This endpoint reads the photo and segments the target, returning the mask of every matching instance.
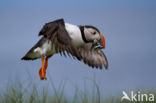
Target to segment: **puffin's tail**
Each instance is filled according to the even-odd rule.
[[[46,40],[46,38],[42,37],[31,49],[27,52],[25,56],[20,59],[23,60],[34,60],[40,58],[41,58],[41,56],[39,52],[34,52],[35,49],[41,46],[42,46],[42,45]]]

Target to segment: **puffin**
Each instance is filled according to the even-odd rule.
[[[39,70],[39,75],[41,80],[45,80],[47,79],[46,74],[46,70],[48,66],[48,59],[54,55],[54,54],[58,54],[63,55],[66,57],[67,55],[71,57],[71,56],[75,59],[82,61],[89,66],[93,68],[97,68],[101,69],[104,67],[106,70],[108,67],[108,62],[106,57],[102,49],[105,48],[105,39],[102,33],[95,27],[91,25],[75,25],[68,23],[64,22],[64,19],[62,18],[45,24],[40,31],[38,35],[38,36],[42,36],[40,40],[26,53],[27,54],[20,59],[23,60],[34,60],[40,58],[41,58],[42,63],[42,67]]]

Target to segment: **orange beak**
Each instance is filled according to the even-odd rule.
[[[101,44],[103,47],[104,49],[105,47],[105,39],[103,35],[101,34],[100,33],[101,40]]]

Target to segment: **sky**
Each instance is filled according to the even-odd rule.
[[[139,89],[147,90],[156,89],[156,74],[156,27],[156,0],[84,0],[67,0],[45,0],[47,1],[39,0],[26,0],[28,1],[16,0],[12,1],[6,0],[0,0],[0,45],[1,43],[0,52],[0,88],[2,89],[6,87],[8,82],[18,79],[25,85],[27,85],[29,81],[33,81],[37,84],[39,88],[50,86],[51,81],[57,88],[62,81],[66,81],[65,91],[66,90],[68,95],[74,91],[75,86],[79,87],[80,89],[84,89],[85,82],[88,88],[92,88],[93,80],[95,76],[98,85],[99,85],[101,92],[105,95],[112,95],[118,93],[122,93],[123,90],[127,90],[127,91]],[[92,25],[98,28],[104,36],[106,40],[106,47],[103,51],[108,59],[109,66],[108,70],[102,69],[104,70],[93,69],[89,67],[82,62],[69,58],[62,57],[57,54],[50,58],[48,67],[47,72],[47,81],[41,81],[39,78],[38,71],[41,66],[41,61],[40,59],[32,61],[22,61],[19,59],[27,53],[27,51],[42,37],[38,37],[38,33],[44,24],[48,22],[53,21],[60,18],[64,18],[65,22],[77,25]],[[72,91],[69,94],[68,91]]]

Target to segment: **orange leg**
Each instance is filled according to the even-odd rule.
[[[48,58],[47,56],[45,60],[44,71],[44,77],[46,80],[46,71],[48,64]]]
[[[46,80],[46,71],[48,64],[48,58],[47,56],[45,60],[44,56],[41,57],[42,62],[42,66],[39,71],[39,75],[41,80],[45,80],[44,79]]]
[[[47,69],[48,63],[48,57],[46,57],[45,62],[45,71]]]
[[[42,64],[42,66],[39,71],[39,75],[41,80],[44,80],[44,67],[45,63],[44,60],[44,56],[41,56]]]

